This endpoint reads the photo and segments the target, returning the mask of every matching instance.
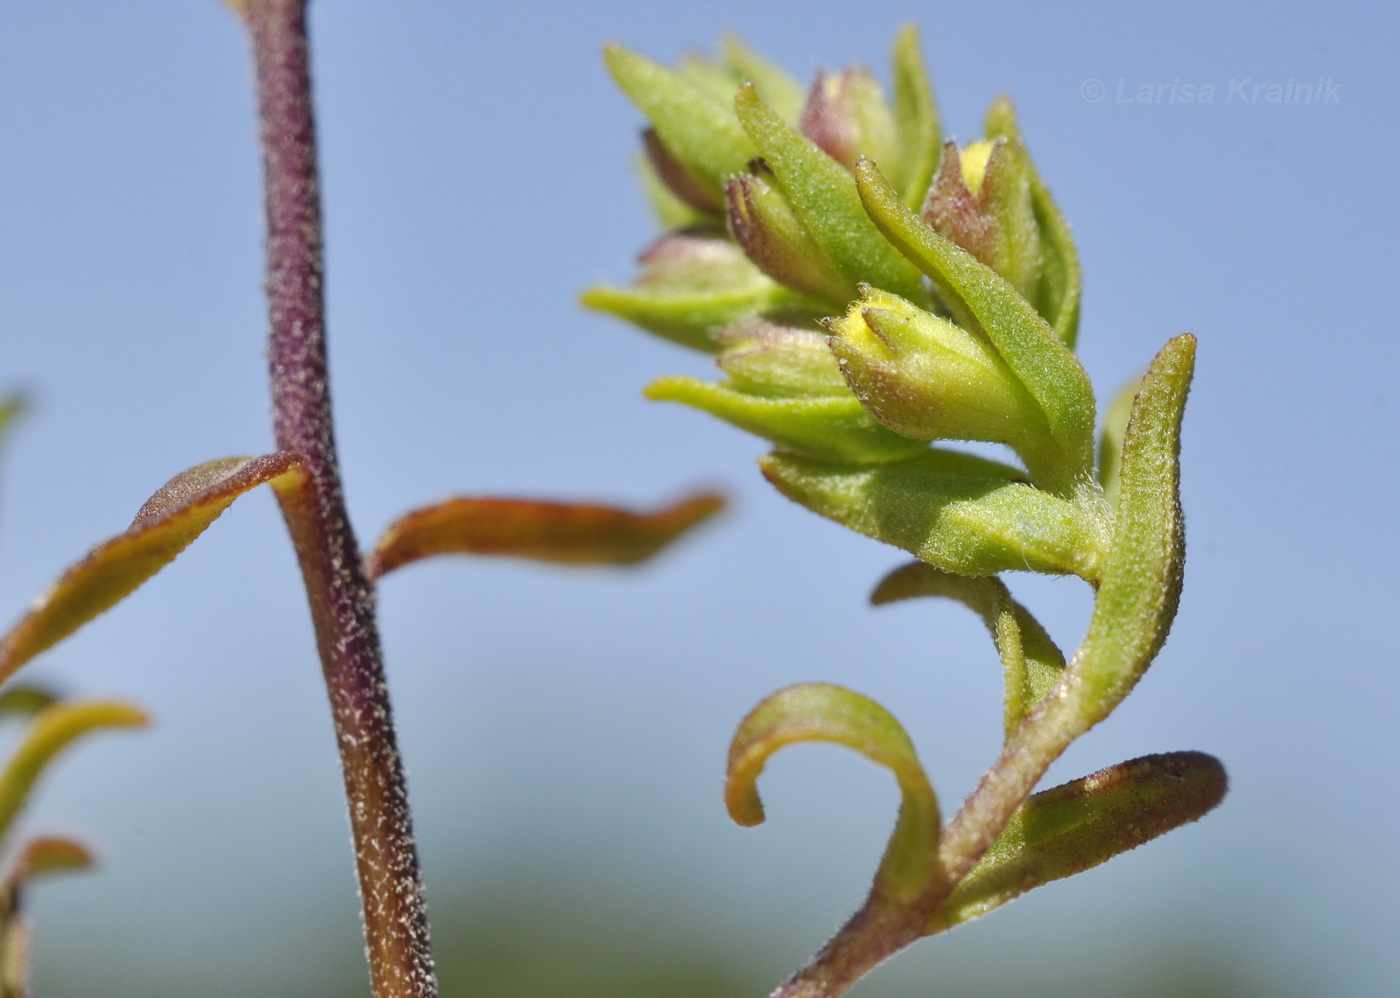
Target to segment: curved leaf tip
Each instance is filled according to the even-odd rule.
[[[458,554],[509,556],[569,565],[631,565],[648,559],[689,530],[717,514],[726,505],[723,497],[714,493],[699,493],[666,507],[643,513],[602,505],[484,497],[459,497],[415,510],[401,517],[387,528],[366,560],[366,571],[372,580],[400,566],[435,555]]]
[[[917,895],[934,876],[940,828],[939,803],[907,734],[895,718],[874,700],[839,686],[809,682],[786,688],[763,700],[742,722],[730,746],[724,799],[731,818],[742,826],[762,824],[765,813],[756,783],[770,756],[785,746],[803,742],[828,742],[843,745],[892,770],[903,794],[899,818],[876,879],[876,890],[901,900]]]
[[[299,457],[279,452],[268,456],[227,458],[201,464],[172,478],[141,507],[128,530],[100,545],[75,564],[33,602],[28,612],[0,642],[0,682],[9,677],[16,669],[119,602],[170,562],[217,518],[240,494],[267,482],[280,489],[304,478]]]
[[[114,701],[59,702],[38,713],[25,734],[23,741],[0,775],[0,838],[4,834],[25,803],[34,784],[55,755],[78,739],[91,732],[102,729],[143,727],[149,722],[148,716],[140,709],[128,704]]]

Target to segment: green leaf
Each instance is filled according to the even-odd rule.
[[[56,703],[37,714],[18,749],[0,774],[0,839],[7,833],[14,819],[24,805],[36,780],[55,755],[79,738],[91,732],[105,728],[141,727],[149,723],[146,715],[135,707],[122,703],[102,701]]]
[[[1098,469],[1099,481],[1104,490],[1105,500],[1110,508],[1116,508],[1120,481],[1121,458],[1124,440],[1134,401],[1142,383],[1142,376],[1134,378],[1115,395],[1104,416],[1100,435]]]
[[[32,603],[27,613],[0,642],[0,682],[10,677],[16,669],[119,602],[165,566],[208,527],[240,494],[267,482],[278,488],[306,480],[297,457],[280,453],[257,458],[239,457],[211,461],[177,475],[151,497],[138,513],[127,531],[93,549],[85,558],[76,563]]]
[[[12,683],[5,687],[4,692],[0,694],[0,717],[12,717],[29,718],[62,699],[55,691],[45,686],[23,683]]]
[[[695,350],[714,352],[721,348],[715,334],[742,319],[766,312],[809,308],[815,316],[818,306],[801,298],[765,275],[719,230],[694,229],[669,233],[652,244],[639,258],[641,268],[636,286],[629,288],[601,286],[586,290],[579,302],[585,306],[617,316],[659,336]]]
[[[979,863],[962,879],[929,924],[925,934],[933,934],[978,917],[1036,887],[1087,870],[1206,814],[1222,800],[1228,783],[1223,767],[1214,757],[1198,752],[1178,752],[1134,759],[1032,796],[1022,805]]]
[[[1078,575],[1092,583],[1098,580],[1102,557],[1098,522],[1080,507],[1051,494],[1003,477],[975,477],[949,472],[943,453],[935,452],[870,468],[773,453],[759,461],[767,479],[789,498],[856,531],[894,545],[946,571],[966,575],[991,575],[1008,570]]]
[[[876,702],[862,695],[834,685],[811,683],[785,688],[765,699],[743,720],[730,746],[724,799],[731,818],[743,827],[761,824],[766,816],[755,784],[770,756],[785,746],[805,742],[832,742],[852,749],[893,771],[903,794],[899,818],[876,877],[874,890],[879,895],[901,903],[917,897],[936,875],[940,822],[938,802],[910,739],[897,720]]]
[[[860,464],[892,461],[923,450],[927,444],[901,436],[879,424],[852,395],[802,398],[786,398],[758,395],[689,377],[668,377],[655,380],[644,392],[649,399],[680,402],[710,414],[793,452]]]
[[[786,120],[796,120],[804,101],[803,88],[789,74],[746,46],[738,36],[730,34],[722,39],[721,50],[725,62],[741,81],[746,79],[753,84],[764,101]]]
[[[1066,345],[1073,350],[1076,344],[1080,310],[1081,276],[1077,250],[1068,225],[1031,160],[1020,135],[1011,101],[1003,96],[995,101],[988,113],[985,124],[987,135],[992,138],[1006,138],[1018,146],[1026,164],[1035,218],[1040,231],[1042,255],[1040,284],[1034,302]]]
[[[893,56],[894,112],[901,155],[897,163],[890,165],[896,189],[910,209],[918,210],[929,188],[939,160],[941,145],[941,129],[935,100],[922,57],[918,30],[913,24],[902,27],[897,36]]]
[[[883,579],[870,598],[876,606],[917,597],[933,596],[949,598],[962,602],[981,617],[992,635],[1003,665],[1005,694],[1004,723],[1005,733],[1008,738],[1029,712],[1062,679],[1065,662],[1063,654],[1040,624],[1023,605],[1013,599],[1004,583],[996,576],[970,577],[950,574],[924,562],[913,562],[896,569]]]
[[[722,203],[723,183],[733,174],[740,172],[757,151],[730,107],[681,75],[617,44],[605,47],[605,61],[616,82],[632,101],[647,115],[668,151],[701,182],[717,203]]]
[[[1085,639],[1073,668],[1079,723],[1087,728],[1108,714],[1137,683],[1166,639],[1179,599],[1185,555],[1184,525],[1179,504],[1179,451],[1181,422],[1194,365],[1195,337],[1185,333],[1171,340],[1153,361],[1136,396],[1124,440],[1116,528],[1103,565],[1101,583]]]
[[[1014,373],[1022,381],[1044,411],[1052,433],[1063,449],[1064,481],[1043,484],[1065,494],[1072,493],[1077,483],[1092,477],[1095,409],[1092,388],[1083,367],[1045,320],[1000,275],[934,231],[903,202],[872,162],[866,160],[857,165],[856,181],[867,211],[886,237],[934,280],[941,293],[951,294],[972,315]]]
[[[927,301],[919,271],[879,234],[863,209],[850,173],[764,104],[752,86],[744,86],[735,98],[736,112],[798,220],[852,286],[863,281],[918,302]]]
[[[608,506],[516,499],[458,497],[418,509],[398,518],[385,531],[366,560],[366,571],[371,580],[403,565],[432,556],[447,554],[506,556],[567,565],[631,565],[647,560],[685,533],[718,513],[725,506],[722,496],[704,492],[652,512],[641,513]]]

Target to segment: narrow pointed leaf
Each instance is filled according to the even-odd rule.
[[[818,307],[764,275],[720,230],[693,229],[670,233],[653,243],[639,258],[641,269],[636,286],[628,288],[601,286],[587,290],[579,300],[584,306],[616,315],[652,333],[692,349],[713,353],[720,348],[715,334],[734,323],[766,311],[809,308],[814,316]]]
[[[55,755],[80,737],[100,729],[140,727],[147,724],[147,716],[135,707],[118,702],[89,701],[60,703],[39,712],[25,734],[22,742],[0,775],[0,838],[5,835],[14,819],[25,803],[36,780]]]
[[[940,821],[938,802],[909,737],[897,720],[876,702],[860,694],[834,685],[811,683],[789,687],[766,698],[743,720],[730,746],[725,792],[726,805],[732,819],[742,826],[760,825],[766,816],[755,784],[769,758],[782,747],[803,742],[828,742],[843,745],[892,770],[901,789],[902,801],[897,823],[875,881],[875,892],[898,902],[916,897],[936,874]]]
[[[1100,433],[1098,469],[1098,475],[1106,500],[1110,508],[1116,507],[1119,492],[1121,459],[1124,440],[1134,401],[1142,383],[1140,376],[1133,379],[1119,391],[1106,411]]]
[[[742,87],[735,99],[735,110],[797,218],[852,287],[863,281],[917,302],[926,301],[921,274],[877,230],[863,208],[850,173],[765,105],[751,86]]]
[[[751,49],[736,35],[728,35],[721,41],[721,50],[726,64],[736,73],[740,80],[747,80],[753,84],[764,101],[786,120],[795,120],[800,112],[804,99],[803,88],[787,72],[773,64]]]
[[[1072,475],[1089,476],[1092,468],[1094,429],[1094,396],[1087,375],[1075,356],[1031,304],[994,271],[934,231],[902,201],[873,163],[867,160],[857,165],[856,180],[867,211],[888,239],[965,306],[1005,360],[1042,407],[1052,431],[1064,449]]]
[[[756,155],[756,150],[730,107],[682,76],[638,54],[616,45],[605,48],[605,61],[616,82],[633,102],[647,115],[661,140],[673,156],[691,172],[718,204],[722,204],[722,187],[728,177],[741,171],[746,163]]]
[[[852,395],[793,398],[770,397],[751,394],[722,385],[687,377],[666,377],[649,384],[645,394],[649,399],[679,402],[701,410],[796,453],[859,464],[881,463],[906,457],[927,448],[926,442],[905,438],[881,425]]]
[[[631,565],[648,559],[689,530],[718,513],[725,506],[722,496],[705,492],[653,512],[641,513],[602,505],[493,498],[458,497],[407,513],[388,527],[367,559],[366,569],[371,579],[425,557],[447,554],[507,556],[570,565]]]
[[[20,666],[123,599],[172,560],[201,533],[241,494],[261,484],[301,482],[304,477],[297,459],[289,454],[275,454],[257,458],[239,457],[208,462],[176,476],[146,502],[126,532],[102,544],[68,570],[33,602],[28,612],[0,643],[0,682],[9,677]]]
[[[1027,163],[1033,210],[1040,231],[1043,256],[1040,286],[1035,304],[1070,349],[1076,346],[1080,310],[1081,276],[1077,250],[1068,225],[1032,162],[1019,133],[1013,106],[1008,98],[1002,97],[994,102],[986,118],[986,133],[991,138],[1004,137],[1017,143]]]
[[[1102,580],[1085,639],[1072,670],[1076,675],[1074,694],[1078,701],[1080,722],[1087,727],[1106,716],[1137,683],[1163,644],[1179,603],[1185,555],[1184,524],[1179,503],[1179,454],[1181,421],[1194,366],[1195,337],[1185,333],[1168,342],[1150,366],[1136,397],[1124,439],[1116,529],[1103,566]]]
[[[1097,581],[1101,559],[1098,523],[1075,504],[1024,484],[997,477],[970,477],[947,473],[921,455],[900,462],[865,468],[773,453],[759,461],[766,478],[783,494],[816,512],[850,528],[900,548],[944,570],[963,575],[990,575],[1009,570],[1078,575],[1091,582]]]
[[[996,576],[970,577],[950,574],[924,562],[914,562],[896,569],[883,579],[870,598],[877,605],[923,596],[947,597],[962,602],[981,617],[992,635],[1003,665],[1005,692],[1004,726],[1007,737],[1018,727],[1026,715],[1062,678],[1065,661],[1063,654],[1040,624],[1026,608],[1012,598],[1005,584]]]
[[[908,207],[917,210],[923,202],[938,164],[941,145],[941,129],[934,95],[922,57],[918,29],[912,24],[903,27],[897,35],[893,58],[894,112],[901,153],[899,163],[890,165],[895,185]]]
[[[978,864],[962,879],[931,922],[925,934],[932,934],[982,915],[1036,887],[1087,870],[1206,814],[1222,800],[1228,783],[1224,769],[1216,759],[1200,752],[1177,752],[1133,759],[1028,798]]]

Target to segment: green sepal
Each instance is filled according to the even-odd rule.
[[[925,197],[938,164],[941,145],[941,129],[935,98],[921,54],[918,29],[912,24],[901,28],[896,38],[893,54],[893,88],[894,112],[900,153],[895,163],[890,164],[890,174],[897,190],[910,209],[918,209]]]
[[[781,192],[766,181],[762,171],[733,178],[725,187],[726,215],[729,230],[750,261],[774,280],[835,310],[842,307],[856,295],[857,288],[813,238]]]
[[[1137,758],[1032,796],[1023,804],[976,866],[961,880],[924,930],[927,936],[978,917],[1036,887],[1085,871],[1206,814],[1222,800],[1228,784],[1224,769],[1216,759],[1200,752],[1178,752]]]
[[[1185,333],[1168,342],[1153,361],[1136,396],[1123,444],[1116,526],[1103,564],[1101,582],[1086,636],[1073,667],[1069,691],[1076,701],[1076,722],[1085,730],[1108,714],[1136,684],[1164,643],[1178,604],[1185,558],[1184,524],[1179,503],[1179,452],[1181,423],[1194,365],[1195,337]]]
[[[1118,392],[1104,414],[1099,443],[1098,478],[1104,493],[1106,503],[1112,508],[1116,508],[1119,490],[1121,459],[1124,440],[1134,401],[1142,383],[1142,375],[1134,378]]]
[[[717,335],[724,349],[716,361],[727,376],[727,386],[749,394],[785,398],[834,397],[848,396],[850,392],[836,358],[828,346],[826,337],[814,330],[775,324],[757,318],[734,325]]]
[[[1082,280],[1077,250],[1068,225],[1035,167],[1020,135],[1012,102],[1005,95],[994,101],[986,117],[985,127],[988,138],[1006,138],[1019,148],[1026,167],[1035,218],[1040,231],[1041,249],[1041,269],[1039,285],[1032,301],[1066,345],[1073,350],[1077,341]]]
[[[756,150],[729,106],[702,87],[681,75],[643,56],[617,45],[608,45],[603,54],[609,70],[620,87],[650,120],[664,146],[712,195],[716,204],[722,204],[723,183],[756,155]]]
[[[912,598],[929,596],[950,598],[965,604],[982,618],[993,638],[1003,666],[1004,684],[1004,732],[1008,738],[1029,712],[1062,679],[1065,662],[1063,654],[1045,630],[1027,609],[1012,598],[1005,584],[995,576],[973,577],[954,575],[921,561],[904,565],[884,577],[870,598],[875,606]]]
[[[720,230],[692,229],[666,234],[640,256],[641,270],[636,284],[629,288],[599,286],[586,290],[579,300],[582,305],[620,317],[652,333],[689,348],[712,353],[720,349],[715,333],[740,320],[770,310],[798,310],[814,316],[821,308],[766,277]]]
[[[935,451],[876,467],[860,467],[780,454],[768,455],[759,461],[767,479],[787,497],[853,530],[901,548],[946,571],[964,575],[991,575],[1008,570],[1077,575],[1093,583],[1098,580],[1101,558],[1098,522],[1081,507],[1051,494],[1005,477],[975,477],[949,472],[943,453]]]
[[[724,61],[735,76],[735,83],[724,96],[730,98],[740,82],[747,80],[753,84],[764,101],[786,120],[796,120],[801,111],[805,96],[802,86],[786,72],[751,49],[736,34],[723,37],[720,50]]]
[[[852,286],[864,281],[919,303],[927,300],[920,272],[880,235],[863,208],[850,173],[764,104],[752,86],[741,87],[735,99],[735,109],[742,124],[774,176],[775,183],[806,230]]]
[[[1061,482],[1042,484],[1064,494],[1071,494],[1078,483],[1093,477],[1095,403],[1091,384],[1081,364],[1046,321],[997,273],[937,233],[903,203],[872,161],[864,160],[856,167],[856,181],[865,207],[882,233],[933,279],[941,295],[966,310],[1043,409],[1052,434],[1064,451]]]
[[[760,825],[766,816],[755,784],[769,757],[784,746],[805,742],[832,742],[852,749],[895,773],[902,797],[898,819],[875,879],[874,894],[900,904],[917,898],[937,876],[940,817],[938,802],[909,737],[897,720],[874,700],[846,689],[829,684],[809,683],[783,689],[762,701],[742,722],[731,744],[725,785],[725,803],[732,819],[742,826]]]
[[[665,377],[653,382],[644,392],[649,399],[680,402],[720,418],[733,425],[771,441],[786,450],[814,457],[858,464],[879,463],[900,459],[925,448],[927,444],[897,435],[877,422],[852,395],[802,398],[766,397],[690,377]]]

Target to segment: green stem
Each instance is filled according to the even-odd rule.
[[[256,66],[266,190],[267,236],[267,292],[271,325],[269,351],[274,428],[279,449],[301,455],[310,474],[307,488],[278,494],[303,573],[339,745],[357,863],[372,981],[376,998],[433,998],[437,991],[407,788],[394,730],[377,629],[372,586],[365,575],[344,502],[334,441],[325,340],[321,223],[305,0],[244,0],[236,5],[250,29]]]

